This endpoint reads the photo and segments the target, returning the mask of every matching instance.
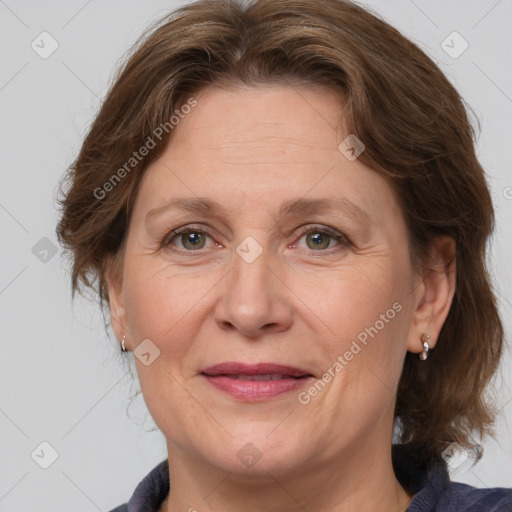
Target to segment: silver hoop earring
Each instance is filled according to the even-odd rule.
[[[121,348],[122,352],[127,352],[126,346],[125,345],[126,335],[123,335],[122,343],[121,344]]]
[[[422,333],[420,336],[420,341],[422,342],[423,346],[423,350],[419,355],[420,360],[424,361],[428,358],[430,349],[428,342],[430,338],[430,336],[426,333]]]

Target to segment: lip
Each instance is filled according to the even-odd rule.
[[[311,375],[311,373],[306,370],[291,366],[273,363],[266,363],[248,364],[237,362],[226,362],[217,364],[204,369],[202,373],[212,376],[225,375],[254,375],[275,374],[288,375],[294,377],[300,377],[306,375]]]
[[[217,389],[230,395],[236,399],[244,401],[265,401],[284,393],[296,390],[308,383],[314,376],[305,370],[299,368],[273,363],[248,364],[236,362],[225,362],[204,369],[201,374],[209,383]],[[250,376],[273,375],[277,380],[249,380]],[[245,375],[249,379],[243,379]]]

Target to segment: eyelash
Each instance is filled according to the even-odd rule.
[[[327,249],[311,250],[305,250],[316,255],[323,253],[331,254],[332,253],[352,246],[352,244],[346,236],[339,232],[327,226],[320,224],[308,225],[300,227],[297,234],[297,241],[304,237],[306,235],[312,233],[317,233],[324,234],[337,241],[338,245]],[[291,245],[295,246],[297,242],[295,242]]]
[[[296,241],[290,245],[296,246],[299,240],[306,235],[310,233],[319,233],[327,235],[338,242],[338,245],[325,249],[312,250],[304,249],[308,252],[317,255],[323,253],[330,254],[353,246],[352,242],[343,234],[325,225],[318,224],[316,225],[309,225],[301,226],[298,230]],[[208,229],[199,226],[189,225],[172,231],[165,236],[160,244],[161,248],[169,247],[174,239],[179,236],[188,233],[198,233],[205,234],[212,239],[212,236]],[[192,250],[173,248],[173,251],[189,255],[195,253],[201,254],[202,249]]]

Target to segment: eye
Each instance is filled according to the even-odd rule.
[[[311,232],[305,235],[306,239],[306,244],[310,249],[317,250],[325,249],[329,248],[332,240],[331,236],[323,232],[315,231],[316,232]]]
[[[338,250],[350,246],[349,240],[342,234],[326,226],[305,226],[299,233],[300,237],[298,241],[292,245],[294,247],[300,244],[303,239],[307,250],[316,251],[326,251],[330,249]]]
[[[193,250],[202,249],[205,244],[205,235],[204,233],[189,231],[191,232],[186,232],[179,235],[179,239],[185,249],[189,249]]]
[[[187,251],[196,251],[205,248],[208,239],[211,239],[208,233],[202,230],[196,229],[192,227],[187,227],[185,228],[177,229],[168,234],[164,239],[162,243],[162,247],[171,245],[177,247],[178,250]]]

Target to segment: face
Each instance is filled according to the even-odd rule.
[[[112,323],[120,338],[127,333],[127,347],[150,353],[145,362],[135,358],[144,399],[156,424],[167,438],[169,449],[232,473],[257,475],[292,473],[326,465],[327,461],[390,448],[397,383],[407,350],[421,351],[417,322],[425,288],[412,267],[404,219],[391,187],[382,177],[337,147],[349,135],[343,126],[343,109],[336,93],[318,88],[293,88],[285,85],[237,90],[205,89],[195,96],[198,104],[180,121],[164,154],[145,171],[131,218],[120,279],[110,285]]]

